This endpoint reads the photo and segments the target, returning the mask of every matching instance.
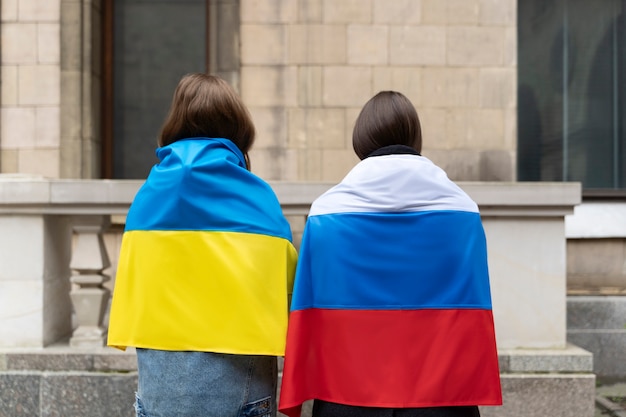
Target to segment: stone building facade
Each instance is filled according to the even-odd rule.
[[[361,107],[377,91],[389,89],[401,91],[413,101],[421,118],[424,140],[423,154],[444,168],[455,181],[518,181],[518,135],[519,13],[521,2],[506,0],[194,0],[206,6],[206,37],[197,41],[207,45],[206,70],[221,75],[235,86],[249,107],[257,128],[257,141],[251,154],[252,170],[266,180],[281,182],[337,182],[358,162],[351,148],[351,129]],[[134,3],[102,0],[2,0],[0,10],[0,176],[40,176],[52,179],[98,179],[111,177],[110,165],[114,163],[111,105],[112,56],[105,51],[111,40],[111,4]],[[572,294],[620,296],[608,308],[622,312],[626,287],[626,196],[623,188],[609,198],[585,199],[567,221],[568,283]],[[583,347],[598,343],[588,323],[578,323],[570,336]],[[620,347],[626,342],[621,322],[612,320],[607,337]],[[164,89],[171,95],[172,86],[154,85],[155,90]],[[146,134],[150,153],[155,139]]]
[[[211,71],[222,75],[236,86],[250,109],[259,132],[252,157],[254,171],[267,180],[306,181],[338,181],[357,162],[351,147],[351,131],[360,107],[379,90],[392,89],[405,93],[417,107],[423,126],[425,155],[443,166],[454,180],[515,180],[516,125],[516,0],[282,0],[268,1],[210,1],[213,26],[211,40]],[[0,143],[0,172],[40,175],[51,178],[100,178],[102,138],[102,16],[104,3],[100,1],[52,0],[3,0],[0,15],[2,25]]]

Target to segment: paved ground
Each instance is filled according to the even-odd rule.
[[[602,383],[598,385],[596,392],[596,417],[626,417],[626,382],[613,382],[611,383]]]

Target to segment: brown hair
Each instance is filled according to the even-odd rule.
[[[421,153],[422,141],[421,128],[416,109],[408,99],[403,94],[393,91],[381,91],[369,100],[362,109],[356,121],[353,133],[353,147],[358,157],[362,160],[377,149],[391,145],[406,145]]]
[[[232,87],[224,80],[216,76],[200,73],[192,73],[184,76],[176,87],[169,112],[157,141],[159,148],[168,145],[181,139],[197,137],[222,138],[231,140],[241,151],[244,155],[248,167],[249,165],[248,152],[252,146],[255,136],[255,128],[248,110]]]

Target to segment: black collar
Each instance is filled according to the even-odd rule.
[[[371,157],[396,154],[409,154],[421,156],[415,149],[405,145],[388,145],[390,146],[385,146],[374,151],[370,153],[367,157]]]

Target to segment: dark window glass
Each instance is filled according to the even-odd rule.
[[[523,181],[580,181],[585,189],[625,190],[626,186],[626,135],[624,124],[626,113],[626,35],[624,24],[625,0],[522,0],[518,5],[518,180]]]
[[[186,73],[206,71],[206,0],[114,0],[113,77],[113,178],[141,179],[146,177],[150,169],[157,160],[155,154],[157,136],[170,105],[173,91],[181,77]]]

